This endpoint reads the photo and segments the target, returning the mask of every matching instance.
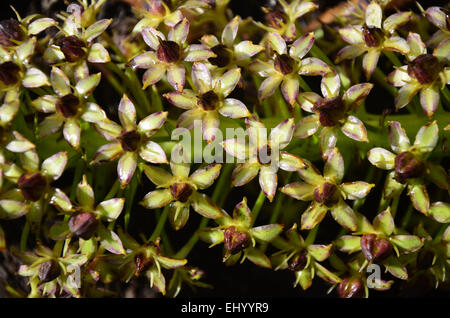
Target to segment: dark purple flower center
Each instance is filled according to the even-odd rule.
[[[338,285],[337,290],[338,294],[340,298],[361,298],[363,297],[364,289],[363,283],[360,278],[356,277],[348,277],[344,279],[343,279],[341,283]]]
[[[45,262],[40,265],[38,272],[38,276],[40,280],[40,281],[44,283],[49,282],[55,279],[60,275],[61,271],[60,267],[56,261],[52,259]]]
[[[286,54],[281,54],[283,55],[277,55],[274,62],[274,66],[276,70],[285,75],[291,73],[294,69],[295,61],[290,57]]]
[[[15,84],[19,81],[19,77],[20,67],[14,63],[9,61],[1,64],[0,65],[0,80],[3,84],[7,86]]]
[[[153,260],[152,258],[148,258],[142,253],[140,253],[136,255],[134,260],[135,262],[135,269],[137,277],[140,273],[141,273],[147,270],[153,264]]]
[[[86,240],[92,237],[97,229],[99,222],[94,214],[89,212],[81,212],[83,213],[78,213],[74,215],[70,218],[68,223],[70,231],[76,236]]]
[[[123,150],[130,152],[136,151],[138,149],[140,141],[141,141],[141,135],[135,130],[131,130],[133,131],[127,131],[121,134],[121,136],[119,137]]]
[[[334,126],[338,124],[340,120],[344,118],[345,114],[345,107],[342,97],[338,96],[333,98],[326,98],[318,100],[313,106],[313,110],[319,112],[319,119],[322,126]]]
[[[168,63],[173,63],[179,61],[181,55],[180,52],[180,46],[176,43],[177,42],[160,40],[160,45],[157,50],[157,57],[160,61]]]
[[[18,187],[21,191],[25,199],[31,201],[38,201],[42,196],[47,186],[47,181],[45,177],[41,173],[37,172],[38,173],[33,173],[25,174],[20,177],[18,181]]]
[[[289,270],[294,271],[299,271],[303,270],[306,266],[307,262],[307,252],[306,250],[302,250],[302,251],[289,260],[288,265]]]
[[[337,190],[337,187],[333,184],[326,182],[319,187],[314,190],[314,197],[316,202],[323,204],[326,206],[331,206],[338,202],[339,198]]]
[[[207,92],[201,95],[200,95],[198,103],[199,103],[201,107],[205,110],[215,110],[217,107],[219,103],[219,98],[216,93],[212,90],[211,90]]]
[[[250,236],[247,232],[239,231],[233,226],[227,228],[224,232],[224,245],[226,250],[232,254],[236,254],[241,251],[250,246],[251,241]]]
[[[419,83],[424,84],[428,84],[433,82],[437,78],[439,73],[441,70],[441,66],[438,59],[434,56],[430,54],[422,54],[417,57],[411,62],[409,63],[408,68],[408,74],[413,77],[417,79]]]
[[[18,21],[13,19],[8,19],[10,20],[4,20],[0,21],[0,45],[7,46],[13,46],[16,44],[15,43],[11,41],[19,41],[23,40],[24,36],[24,33]]]
[[[383,31],[379,28],[375,27],[370,27],[364,24],[363,29],[363,34],[364,40],[367,46],[370,47],[376,47],[380,45],[382,40],[383,40],[384,35]]]
[[[360,244],[361,244],[361,248],[364,255],[368,261],[376,263],[384,260],[392,254],[392,246],[388,240],[381,238],[377,238],[376,234],[367,234],[362,236]]]
[[[66,36],[68,37],[63,37],[57,40],[56,44],[60,47],[61,50],[64,54],[67,61],[71,62],[75,62],[79,60],[83,57],[84,57],[86,53],[85,48],[86,48],[86,44],[81,40],[75,36]]]
[[[174,200],[182,202],[182,203],[187,202],[193,192],[193,189],[189,184],[185,183],[175,183],[170,186],[170,188],[171,194],[174,199]]]
[[[78,113],[79,107],[79,101],[78,97],[72,94],[68,94],[64,96],[59,98],[56,104],[56,108],[65,118],[69,118],[74,116]]]
[[[281,29],[286,22],[287,22],[287,18],[286,14],[280,11],[274,11],[267,13],[265,17],[266,23],[270,26],[276,29]]]
[[[216,54],[216,57],[211,57],[207,60],[212,64],[219,67],[224,67],[228,65],[230,63],[231,59],[231,54],[230,52],[225,45],[219,44],[210,49],[212,50],[211,51]]]
[[[396,156],[395,161],[395,174],[394,178],[401,183],[405,183],[406,179],[413,178],[417,178],[421,177],[424,173],[425,168],[422,160],[410,152],[406,151],[407,152],[403,152]]]

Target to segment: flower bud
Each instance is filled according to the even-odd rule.
[[[70,218],[68,223],[70,231],[75,235],[82,238],[82,239],[86,240],[92,237],[95,232],[97,228],[99,223],[96,217],[93,213],[87,212],[79,213],[74,215]]]
[[[314,190],[314,197],[315,201],[329,207],[338,202],[339,198],[336,185],[326,182],[319,187]]]
[[[227,228],[224,232],[224,244],[226,251],[232,254],[236,254],[248,247],[250,246],[251,241],[250,236],[248,233],[236,230],[237,229],[233,226]]]
[[[122,133],[119,138],[122,147],[124,151],[132,152],[137,150],[138,147],[141,140],[141,135],[135,130],[131,131],[127,131]]]
[[[300,253],[295,255],[294,257],[289,260],[288,265],[289,270],[294,271],[299,271],[303,270],[306,266],[307,262],[307,252],[306,250],[302,250]]]
[[[417,178],[421,177],[424,173],[424,168],[425,170],[424,164],[421,159],[416,156],[410,152],[406,151],[396,156],[395,161],[395,175],[394,177],[397,182],[401,183],[405,183],[406,179],[413,178]]]
[[[281,54],[283,55],[279,55],[275,58],[274,65],[275,69],[284,75],[290,74],[294,69],[295,61],[290,57],[286,54]]]
[[[68,94],[64,96],[59,98],[55,106],[58,111],[66,118],[72,117],[76,115],[78,113],[79,107],[79,98],[72,94]]]
[[[79,60],[83,57],[84,57],[86,53],[85,48],[86,48],[86,44],[75,36],[66,36],[68,37],[63,37],[57,40],[56,44],[60,47],[61,50],[64,54],[67,61],[71,62],[75,62]]]
[[[387,240],[382,238],[377,238],[376,234],[365,234],[361,239],[361,245],[362,251],[364,255],[368,261],[376,263],[380,262],[384,260],[392,254],[392,247],[391,243]]]
[[[215,54],[216,54],[216,57],[210,57],[208,60],[211,64],[220,67],[224,67],[228,65],[230,63],[231,59],[231,54],[230,52],[225,45],[220,44],[215,46],[210,50]]]
[[[216,93],[212,90],[209,91],[201,95],[198,102],[201,107],[205,110],[215,110],[217,107],[219,103],[219,99]]]
[[[345,106],[341,97],[338,96],[333,98],[326,98],[318,100],[313,106],[313,110],[319,112],[319,118],[321,125],[325,127],[329,127],[337,125],[339,121],[344,117],[345,113]]]
[[[24,33],[18,21],[13,19],[8,19],[10,20],[4,20],[0,21],[0,45],[7,46],[13,46],[16,44],[11,40],[15,41],[19,41],[23,40],[24,36]]]
[[[41,264],[38,271],[38,276],[40,280],[40,281],[44,283],[49,282],[55,279],[60,275],[61,271],[60,267],[56,261],[52,259]]]
[[[136,276],[145,271],[153,264],[153,260],[152,258],[148,258],[142,253],[140,253],[136,255],[134,260],[135,262],[135,271]]]
[[[19,81],[19,77],[20,67],[14,63],[9,61],[1,64],[0,65],[0,80],[3,84],[7,86],[15,84]]]
[[[364,24],[363,29],[363,35],[365,43],[368,47],[376,47],[380,45],[384,35],[381,29],[376,27],[370,27]]]
[[[189,184],[185,183],[175,183],[170,186],[170,188],[171,194],[174,199],[174,200],[179,201],[183,203],[187,201],[193,192],[193,189]]]
[[[273,11],[266,14],[265,19],[267,24],[273,28],[277,29],[281,29],[286,22],[287,22],[287,18],[286,14],[280,11]]]
[[[411,62],[409,63],[407,71],[409,75],[417,79],[420,84],[428,84],[433,82],[437,78],[439,73],[441,69],[441,66],[438,59],[434,56],[430,54],[422,54],[417,57]]]
[[[362,298],[364,289],[363,283],[360,278],[356,277],[348,277],[344,279],[343,279],[341,283],[340,282],[337,288],[337,291],[340,298]]]
[[[38,201],[42,196],[47,186],[47,180],[40,172],[34,173],[24,174],[19,178],[18,183],[18,187],[21,191],[25,199],[31,201]]]
[[[180,58],[180,48],[178,44],[176,43],[177,42],[160,40],[160,45],[157,50],[157,57],[160,61],[164,62],[169,63],[177,62]]]

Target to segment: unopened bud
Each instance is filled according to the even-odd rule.
[[[405,183],[406,179],[413,178],[417,178],[421,177],[424,173],[424,164],[422,160],[410,152],[406,151],[407,152],[403,152],[396,156],[395,161],[395,173],[394,177],[397,182],[401,183]]]
[[[94,214],[89,212],[79,213],[74,215],[70,218],[68,223],[70,231],[75,235],[85,240],[90,239],[97,229],[99,222]]]
[[[227,228],[224,232],[224,245],[226,250],[232,254],[236,254],[250,246],[251,241],[250,236],[247,232],[239,231],[233,226]]]
[[[19,41],[23,40],[24,36],[24,33],[18,21],[13,19],[8,19],[10,20],[4,20],[0,21],[0,45],[7,46],[13,46],[16,44],[15,43],[11,41]]]
[[[33,173],[25,174],[20,177],[18,181],[18,187],[21,191],[25,199],[31,201],[38,201],[42,196],[45,191],[47,185],[47,181],[45,177],[41,173],[37,172],[38,173]]]
[[[187,202],[193,192],[193,189],[189,184],[185,183],[175,183],[170,186],[170,188],[171,194],[174,199],[174,200],[182,202],[182,203]]]
[[[38,276],[40,280],[40,281],[44,283],[49,282],[55,279],[60,275],[61,271],[60,267],[56,261],[52,259],[45,262],[40,265],[38,272]]]
[[[367,234],[362,237],[360,242],[362,251],[364,255],[368,261],[376,263],[380,262],[384,260],[392,254],[392,247],[391,243],[387,240],[382,238],[377,238],[376,234]]]
[[[357,277],[350,277],[343,279],[341,283],[340,282],[337,288],[337,291],[340,298],[362,298],[363,296],[363,289],[364,291],[363,282]]]
[[[409,63],[407,71],[409,75],[417,79],[420,84],[428,84],[433,82],[437,78],[439,73],[441,70],[441,66],[438,59],[434,56],[430,54],[422,54],[417,57],[411,62]]]

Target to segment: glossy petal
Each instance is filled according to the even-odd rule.
[[[217,112],[213,111],[207,111],[209,112],[205,112],[203,117],[202,124],[202,130],[203,138],[209,143],[213,141],[215,139],[220,123]]]
[[[376,147],[377,148],[372,148],[368,153],[368,160],[374,165],[378,168],[386,170],[390,170],[394,168],[395,160],[395,154],[392,153],[384,148]]]
[[[387,81],[394,86],[399,87],[405,86],[408,82],[412,81],[411,77],[408,75],[407,71],[407,67],[406,65],[401,67],[390,73],[387,77]]]
[[[437,109],[439,102],[439,91],[437,86],[429,86],[420,90],[420,102],[423,109],[426,115],[430,118],[432,117]]]
[[[157,166],[151,165],[141,164],[141,167],[146,175],[152,183],[159,187],[165,187],[170,185],[173,179],[173,176],[167,171]]]
[[[373,72],[374,72],[378,62],[379,57],[381,52],[377,50],[370,50],[364,55],[363,60],[363,68],[366,78],[366,79],[370,79],[371,76]]]
[[[373,223],[375,230],[379,231],[384,234],[384,235],[389,236],[394,232],[395,226],[393,218],[389,208],[377,215],[374,220]]]
[[[235,58],[237,61],[241,61],[249,58],[255,55],[260,52],[264,49],[264,47],[259,45],[254,44],[250,41],[242,41],[234,46],[234,52]]]
[[[335,61],[337,63],[341,62],[342,60],[349,59],[353,59],[360,55],[364,53],[365,51],[364,49],[358,46],[352,45],[348,45],[341,49],[337,54]]]
[[[197,99],[196,94],[191,90],[185,89],[181,92],[170,92],[163,95],[166,99],[167,98],[170,103],[177,107],[184,109],[191,109],[197,106]]]
[[[206,60],[211,57],[215,57],[215,54],[204,45],[200,45],[192,44],[188,47],[188,52],[184,59],[184,61],[189,62],[195,62],[202,61]]]
[[[364,38],[362,32],[362,26],[356,25],[349,25],[337,30],[344,41],[350,44],[364,44]]]
[[[209,70],[204,63],[195,63],[192,67],[192,79],[195,86],[200,93],[204,93],[210,90],[211,90],[212,86],[211,74]]]
[[[189,21],[185,18],[183,20],[177,23],[174,27],[170,29],[168,36],[168,39],[177,43],[184,44],[186,41],[189,31],[189,25],[190,25]]]
[[[58,179],[62,174],[63,173],[67,163],[68,159],[67,152],[58,152],[50,157],[43,161],[41,168],[43,174],[49,177],[54,180]]]
[[[305,34],[299,38],[294,42],[290,48],[289,53],[290,56],[294,56],[298,58],[299,59],[303,58],[310,50],[314,43],[315,38],[313,31],[309,33]]]
[[[145,52],[135,57],[129,62],[130,66],[134,69],[146,69],[150,68],[153,64],[157,63],[155,53],[153,52]]]
[[[170,189],[160,189],[162,190],[157,190],[149,192],[143,199],[140,203],[142,205],[146,208],[149,209],[155,209],[163,207],[170,203],[173,199]]]
[[[162,65],[155,64],[151,66],[150,66],[144,74],[142,79],[143,83],[143,89],[145,89],[149,86],[154,84],[160,81],[164,74],[165,74],[166,70]]]
[[[246,184],[252,180],[258,175],[259,169],[260,168],[259,164],[241,163],[242,164],[237,164],[232,173],[231,182],[231,186],[236,187],[241,186]]]
[[[125,199],[121,198],[114,198],[102,202],[97,206],[96,211],[100,217],[104,219],[108,222],[111,222],[117,219],[121,212],[122,212],[125,201]]]
[[[268,224],[270,225],[266,225],[255,227],[249,230],[250,235],[256,239],[257,240],[264,242],[269,242],[271,241],[280,234],[283,228],[283,225],[277,224]]]
[[[60,69],[56,67],[52,67],[50,78],[53,90],[60,96],[63,96],[68,94],[71,93],[70,83],[69,79],[64,72]]]
[[[340,87],[341,86],[339,74],[336,71],[332,70],[322,77],[321,85],[321,89],[322,95],[326,98],[331,98],[339,95]]]
[[[101,77],[101,73],[97,73],[86,78],[82,79],[76,84],[75,89],[81,97],[85,97],[85,98],[92,93],[95,88],[97,87],[100,82]]]
[[[333,217],[336,221],[337,222],[344,227],[354,232],[357,228],[357,223],[356,216],[352,208],[346,204],[343,200],[340,200],[338,204],[334,205],[331,209],[331,213]]]
[[[350,200],[354,200],[361,199],[367,196],[371,189],[375,186],[374,184],[370,184],[362,181],[357,181],[353,182],[349,182],[341,184],[340,187],[341,191],[345,194],[343,198]]]
[[[84,207],[93,208],[95,199],[94,196],[94,192],[91,186],[87,183],[86,177],[84,174],[82,181],[78,184],[77,188],[76,193],[77,200],[80,205]]]
[[[214,219],[221,217],[223,215],[219,207],[208,197],[204,194],[201,194],[196,192],[193,196],[192,206],[195,211],[201,215],[207,218]]]
[[[315,113],[314,115],[310,115],[302,118],[297,124],[294,133],[294,137],[298,138],[302,138],[302,139],[310,137],[312,135],[317,132],[317,131],[320,127],[320,122],[317,115]]]
[[[240,17],[236,16],[224,27],[221,38],[223,44],[228,47],[232,47],[233,44],[237,34],[240,21]]]
[[[351,109],[354,109],[361,104],[370,92],[374,85],[370,83],[363,83],[361,84],[353,85],[345,92],[343,96],[343,100],[345,101],[347,107]]]
[[[299,94],[298,98],[298,102],[302,109],[306,111],[307,112],[313,112],[313,108],[315,103],[322,99],[323,98],[319,95],[313,92],[303,92]]]
[[[176,64],[169,67],[167,71],[167,77],[170,84],[174,89],[178,91],[182,91],[184,87],[185,83],[185,69],[184,65],[180,64]]]
[[[241,160],[245,160],[248,154],[248,150],[246,146],[245,140],[235,139],[227,139],[221,143],[222,147],[224,148],[227,153]]]
[[[275,50],[279,55],[286,54],[287,52],[287,48],[286,43],[282,37],[277,33],[270,32],[267,37],[267,39],[271,46],[273,50]]]
[[[50,27],[56,25],[57,23],[56,21],[50,18],[40,18],[35,20],[28,25],[28,33],[31,35],[36,35]]]
[[[64,125],[63,132],[64,137],[67,141],[74,149],[78,149],[78,148],[80,144],[81,134],[81,130],[78,119],[71,118],[66,121]]]
[[[166,121],[168,114],[168,112],[156,112],[154,113],[149,115],[140,121],[137,127],[137,131],[144,134],[148,136],[152,135],[162,127]]]
[[[164,151],[158,143],[152,141],[148,141],[140,148],[139,155],[141,158],[148,162],[156,164],[168,163],[166,155]]]
[[[259,174],[259,183],[262,190],[271,203],[275,195],[277,187],[277,177],[276,170],[271,166],[261,166]]]
[[[122,187],[125,187],[131,180],[135,171],[137,163],[137,154],[133,152],[125,152],[119,160],[117,167],[117,173]]]
[[[306,58],[302,60],[302,62],[301,66],[298,71],[298,74],[303,75],[312,76],[316,76],[320,75],[322,76],[326,74],[331,70],[329,66],[324,62],[318,58],[310,57],[311,58]]]
[[[212,185],[218,176],[219,176],[222,165],[220,164],[213,163],[203,168],[197,170],[188,178],[200,189],[205,189]]]
[[[125,250],[124,249],[121,241],[118,235],[117,234],[101,225],[99,228],[98,232],[100,240],[100,244],[108,251],[114,254],[125,254]]]
[[[410,50],[409,46],[406,40],[400,37],[396,36],[392,36],[384,41],[383,44],[383,48],[387,50],[397,52],[404,55],[408,54]]]
[[[386,32],[391,33],[392,33],[399,27],[405,24],[409,21],[410,21],[413,16],[413,12],[409,11],[410,12],[401,12],[393,14],[386,18],[383,23],[383,28]]]
[[[258,93],[258,97],[261,101],[267,98],[273,94],[280,84],[282,80],[282,76],[270,76],[272,77],[268,77],[264,80],[259,88]]]
[[[422,54],[426,54],[427,53],[426,46],[423,42],[419,34],[410,32],[407,38],[408,46],[410,47],[410,51],[408,56],[410,60],[414,59],[418,56]]]
[[[400,153],[408,150],[410,146],[410,142],[408,137],[404,129],[402,128],[400,123],[395,121],[389,121],[388,124],[388,132],[390,144],[393,151],[397,153]]]
[[[141,32],[143,40],[144,40],[147,45],[151,48],[156,51],[158,49],[159,45],[159,39],[164,40],[165,40],[165,36],[162,33],[151,27],[145,27]]]
[[[398,196],[403,190],[405,186],[405,185],[398,182],[394,179],[395,173],[395,171],[391,171],[386,178],[386,180],[383,191],[383,195],[387,198],[392,198]]]
[[[92,63],[107,63],[111,61],[110,55],[103,45],[99,43],[94,43],[91,47],[88,55],[87,60]]]
[[[421,127],[417,134],[415,139],[414,146],[420,150],[423,153],[431,152],[436,146],[439,138],[439,129],[436,121],[428,123]]]
[[[223,105],[219,110],[219,113],[224,116],[226,117],[233,118],[241,118],[250,116],[250,113],[245,105],[240,101],[236,99],[232,98],[226,98]]]
[[[350,115],[351,116],[348,116],[344,124],[342,125],[341,130],[346,136],[354,140],[362,142],[369,142],[369,141],[367,137],[367,132],[365,127],[361,120],[354,116]]]
[[[310,201],[314,199],[314,192],[315,186],[307,183],[301,182],[295,182],[287,185],[281,188],[281,192],[294,198],[298,200],[306,201]]]
[[[377,3],[376,2],[372,2],[367,6],[365,14],[365,23],[369,26],[380,28],[381,28],[382,16],[382,10],[381,6]]]
[[[447,16],[445,12],[439,7],[435,6],[431,7],[430,7],[425,11],[425,15],[428,20],[433,24],[440,29],[444,29],[444,30],[448,29],[447,22]]]
[[[410,197],[412,202],[415,209],[427,215],[430,205],[428,193],[424,185],[422,184],[411,184],[409,185],[408,186],[408,194]]]
[[[97,164],[101,163],[105,161],[112,161],[118,159],[123,152],[122,148],[120,144],[121,143],[114,142],[116,143],[112,143],[104,145],[99,148],[94,156],[92,163],[93,164]]]
[[[325,163],[323,176],[328,179],[331,180],[336,183],[340,183],[344,175],[344,161],[342,156],[336,147],[329,154]]]
[[[85,31],[84,33],[84,37],[88,43],[89,42],[90,42],[102,34],[108,27],[111,23],[113,19],[102,19],[89,26]]]
[[[22,85],[27,88],[35,88],[40,87],[46,85],[50,85],[50,83],[48,80],[46,75],[42,71],[38,69],[33,67],[29,67],[26,71],[25,75],[22,81]]]
[[[283,151],[280,153],[279,164],[279,168],[285,171],[296,171],[300,169],[305,168],[306,166],[303,160],[298,156]]]
[[[429,210],[429,215],[433,217],[437,222],[442,223],[446,223],[450,222],[450,204],[443,202],[438,201],[438,202],[433,203]]]
[[[322,154],[322,159],[326,159],[330,152],[332,152],[334,147],[336,146],[337,140],[337,133],[336,129],[333,128],[335,127],[323,127],[319,135],[319,142],[320,150]]]
[[[450,38],[447,38],[438,45],[433,52],[433,55],[439,59],[439,60],[447,62],[450,61],[450,52],[449,54],[450,48]]]
[[[45,137],[54,133],[59,130],[63,123],[63,121],[61,117],[57,115],[47,116],[40,124],[39,122],[39,136],[41,137]]]
[[[224,97],[228,96],[234,89],[238,83],[241,77],[241,72],[240,68],[234,68],[230,70],[229,70],[218,79],[218,86],[216,89],[216,91],[220,92]]]
[[[286,147],[290,142],[292,138],[295,126],[294,122],[294,118],[290,118],[285,120],[272,129],[269,138],[269,142],[271,147],[280,150]]]
[[[321,222],[325,216],[328,210],[328,208],[313,201],[302,215],[301,218],[301,230],[305,229],[309,230],[314,228],[317,224]]]
[[[121,124],[123,128],[128,131],[135,130],[136,126],[136,110],[133,104],[126,94],[125,93],[120,101],[118,109],[118,113]]]
[[[419,237],[412,235],[396,235],[391,238],[391,242],[402,249],[403,250],[409,252],[414,252],[418,250],[423,246],[423,242],[422,241]]]

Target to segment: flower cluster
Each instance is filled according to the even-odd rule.
[[[318,3],[306,0],[278,0],[276,6],[264,8],[264,23],[232,13],[228,0],[144,0],[129,18],[134,22],[125,35],[115,31],[113,18],[101,18],[109,0],[78,0],[51,19],[38,13],[23,18],[15,11],[15,17],[0,22],[0,250],[6,249],[22,260],[18,275],[25,277],[30,289],[15,292],[32,297],[101,297],[119,292],[112,283],[146,277],[151,288],[174,298],[187,286],[207,287],[201,264],[191,264],[189,254],[200,240],[215,246],[223,243],[223,261],[228,267],[246,260],[266,269],[293,271],[295,285],[308,290],[316,274],[334,289],[339,297],[368,297],[370,289],[386,291],[399,281],[411,281],[423,274],[436,286],[449,283],[450,235],[450,186],[447,145],[450,127],[450,23],[447,8],[431,7],[392,13],[386,1],[360,1],[359,5],[349,4],[343,15],[328,25],[307,24],[317,20]],[[187,233],[191,236],[178,251],[174,251],[171,240]],[[387,269],[383,277],[370,278],[367,269],[374,265]],[[215,163],[201,156],[208,151],[214,153]],[[17,224],[21,226],[20,242],[14,241]]]

